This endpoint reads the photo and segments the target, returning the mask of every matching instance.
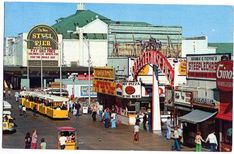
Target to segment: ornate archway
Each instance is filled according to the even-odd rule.
[[[153,78],[152,89],[152,106],[151,111],[152,109],[151,117],[152,115],[152,120],[151,127],[152,125],[152,130],[161,134],[161,124],[160,111],[159,92],[158,79],[157,74],[158,76],[157,68],[161,68],[160,69],[165,75],[171,86],[174,86],[174,70],[170,63],[167,59],[162,53],[161,51],[157,50],[147,50],[143,52],[142,53],[134,62],[133,71],[133,75],[134,79],[136,79],[138,74],[143,67],[148,64],[153,64],[153,69],[156,65],[156,69],[154,69],[154,72],[152,76]]]
[[[171,65],[167,59],[162,53],[161,51],[151,50],[143,52],[134,62],[133,70],[133,74],[135,80],[139,72],[144,66],[148,64],[152,64],[158,66],[163,72],[167,78],[171,86],[175,85],[174,84],[174,71]]]

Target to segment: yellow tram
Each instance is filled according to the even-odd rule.
[[[65,119],[69,118],[68,113],[67,103],[69,100],[70,99],[58,96],[57,96],[45,94],[44,93],[31,91],[32,92],[26,91],[28,92],[24,91],[20,93],[20,103],[28,109],[35,110],[41,114],[42,114],[54,119]]]

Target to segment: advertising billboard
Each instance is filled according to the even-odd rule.
[[[141,98],[141,83],[139,82],[125,82],[121,85],[123,85],[123,97],[126,98]]]
[[[230,54],[226,53],[223,54],[211,54],[193,55],[187,55],[187,79],[193,79],[212,80],[216,80],[216,75],[217,63],[223,59],[230,59]]]
[[[27,42],[28,63],[31,66],[40,66],[40,65],[43,61],[43,66],[58,66],[59,54],[58,46],[59,46],[57,33],[49,26],[45,25],[38,25],[34,27],[33,27],[28,34],[26,42]]]
[[[94,78],[97,79],[101,79],[114,80],[115,78],[115,73],[114,68],[110,67],[98,67],[94,68]]]

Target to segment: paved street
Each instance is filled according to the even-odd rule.
[[[17,109],[17,102],[16,104],[13,97],[12,97],[5,99],[13,105],[12,113],[15,118],[15,122],[17,125],[15,133],[11,134],[3,134],[3,139],[2,143],[4,148],[17,149],[24,149],[24,138],[27,131],[32,132],[33,129],[37,129],[39,141],[43,136],[46,140],[48,149],[56,149],[56,135],[57,137],[56,127],[61,126],[70,126],[74,127],[78,129],[79,139],[79,148],[82,150],[129,150],[162,151],[170,151],[173,140],[167,140],[163,137],[149,132],[141,131],[140,134],[140,143],[133,143],[132,138],[133,126],[120,125],[115,129],[109,128],[105,129],[103,124],[99,122],[93,122],[90,115],[83,115],[75,118],[72,114],[70,120],[53,120],[43,115],[39,115],[33,118],[32,111],[27,110],[27,117],[19,116],[19,113]],[[185,147],[181,150],[186,151],[192,151],[192,149]]]

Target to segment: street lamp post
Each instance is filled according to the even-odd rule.
[[[82,43],[83,43],[83,40],[86,40],[87,41],[88,53],[88,81],[89,79],[88,86],[88,91],[89,95],[88,96],[89,103],[90,105],[91,89],[91,82],[90,71],[91,63],[90,48],[90,43],[88,38],[87,40],[84,36],[83,38],[83,29],[81,28],[79,28],[78,32],[76,31],[69,30],[66,32],[70,33],[77,34],[81,36],[79,38]],[[82,44],[80,44],[80,46],[84,45]],[[83,52],[83,51],[79,51],[82,52]],[[81,46],[80,48],[81,50]],[[82,49],[83,50],[83,47]],[[82,54],[83,56],[83,53]]]
[[[60,43],[56,41],[56,40],[51,37],[48,37],[44,36],[43,38],[47,39],[51,39],[55,44],[59,46],[59,51],[60,51],[59,55],[60,67],[59,66],[60,72],[60,96],[62,96],[62,59],[63,47],[63,43],[62,42]]]
[[[90,97],[91,89],[90,91],[91,87],[91,82],[90,71],[90,67],[91,63],[90,65],[91,61],[90,52],[90,47],[89,40],[87,40],[88,42],[87,41],[88,45],[88,79],[89,81],[88,86],[89,90],[88,88],[89,100],[89,105],[90,103],[90,99],[91,95]]]
[[[43,90],[43,69],[42,56],[42,49],[40,45],[39,50],[40,50],[41,64],[41,90]]]
[[[42,50],[43,50],[42,46],[38,46],[40,47],[38,48],[40,53],[40,59],[41,63],[40,61],[41,65],[40,63],[41,67],[40,65],[41,69],[41,90],[43,90],[43,70],[42,57]],[[28,65],[27,67],[27,78],[29,81],[29,67]],[[26,39],[27,40],[23,40],[26,41],[27,43],[30,42],[34,42],[34,40]],[[27,61],[27,66],[28,64],[28,63]]]

